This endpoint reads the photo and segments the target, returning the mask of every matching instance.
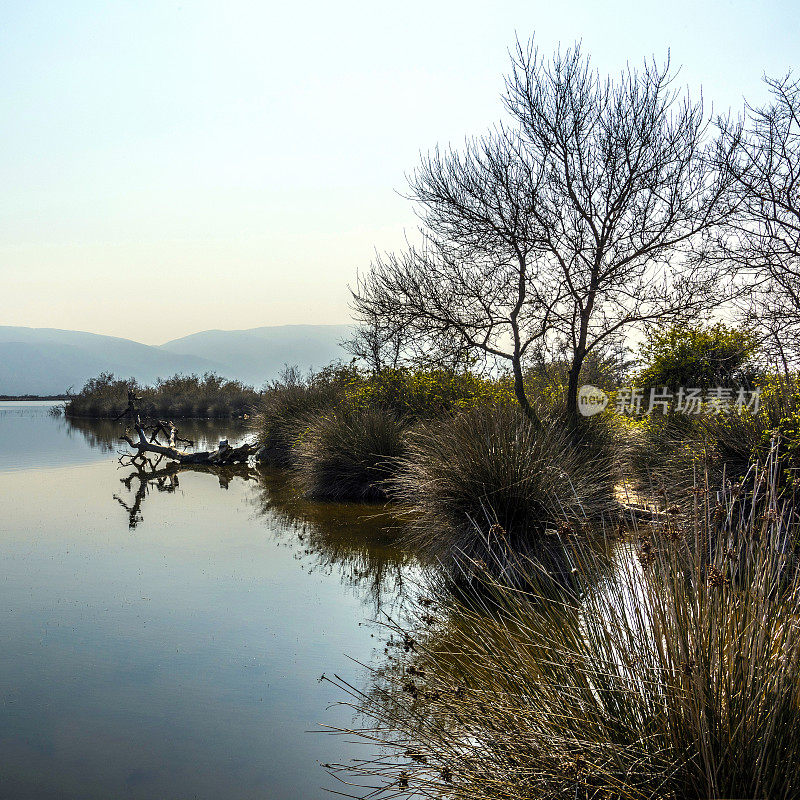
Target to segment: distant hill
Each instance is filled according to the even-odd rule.
[[[238,331],[208,331],[177,339],[158,347],[121,338],[68,330],[0,326],[0,395],[57,394],[72,386],[76,391],[90,378],[105,370],[121,377],[134,377],[145,384],[173,374],[212,371],[259,386],[277,376],[284,364],[295,364],[303,368],[317,368],[346,355],[338,343],[350,333],[350,326],[297,325],[269,327]]]
[[[295,365],[304,370],[310,368],[318,369],[334,360],[348,358],[340,343],[352,333],[352,327],[348,325],[284,325],[231,331],[213,330],[197,333],[165,343],[160,349],[177,355],[207,358],[222,365],[221,374],[239,379],[259,387],[266,381],[276,377],[286,364]]]
[[[78,390],[87,379],[105,371],[110,371],[121,377],[135,377],[145,383],[176,372],[202,372],[219,367],[210,360],[192,356],[178,356],[158,348],[121,338],[64,330],[0,326],[0,394],[53,394],[62,392],[71,386]]]

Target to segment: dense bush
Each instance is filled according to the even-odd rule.
[[[398,460],[404,451],[404,435],[407,424],[392,411],[380,408],[346,408],[342,407],[308,417],[307,422],[298,433],[295,444],[295,464],[299,477],[308,497],[329,501],[381,501],[386,499],[386,480],[396,472]]]
[[[757,350],[757,342],[754,336],[746,330],[726,326],[723,322],[710,326],[678,326],[663,330],[652,330],[640,348],[639,356],[644,365],[636,377],[636,385],[646,388],[663,386],[675,391],[682,387],[695,387],[705,389],[715,386],[726,387],[753,385],[757,372],[752,362]]]
[[[703,437],[710,443],[712,462],[717,478],[724,467],[729,477],[740,480],[754,459],[764,461],[774,448],[779,467],[780,485],[784,488],[794,487],[794,475],[800,465],[800,395],[796,386],[783,380],[774,379],[763,382],[760,406],[757,411],[732,412],[704,417],[698,426]]]
[[[775,455],[780,466],[780,486],[791,489],[795,483],[795,475],[800,465],[800,394],[796,386],[781,379],[764,379],[760,391],[760,403],[757,409],[730,409],[718,413],[653,415],[637,420],[626,420],[627,435],[634,483],[641,489],[655,490],[656,494],[663,495],[664,488],[672,488],[674,495],[689,487],[697,475],[707,472],[714,483],[725,479],[740,481],[755,460],[763,463],[775,445]]]
[[[70,397],[65,407],[65,415],[77,417],[113,418],[124,412],[128,404],[128,391],[133,390],[140,399],[137,406],[144,417],[171,418],[242,417],[250,413],[257,404],[259,395],[254,389],[239,382],[225,379],[213,373],[205,373],[202,377],[195,375],[177,375],[159,380],[152,386],[142,386],[132,379],[116,379],[112,373],[104,373],[88,381],[79,393]]]
[[[378,373],[370,374],[355,373],[348,387],[348,402],[360,406],[378,406],[390,409],[399,414],[416,419],[436,418],[456,410],[473,408],[482,405],[513,400],[513,386],[509,377],[505,376],[492,379],[466,370],[452,371],[441,369],[399,368],[385,369]]]
[[[421,509],[420,524],[444,525],[452,533],[470,528],[470,520],[500,524],[513,535],[523,528],[529,533],[557,518],[572,521],[594,514],[599,506],[613,505],[613,487],[618,478],[619,444],[610,413],[572,424],[551,408],[556,391],[542,391],[538,402],[550,420],[542,432],[533,427],[516,407],[510,379],[503,374],[493,379],[466,371],[400,368],[370,374],[351,366],[335,365],[306,377],[291,369],[265,389],[254,424],[263,447],[262,462],[297,469],[307,494],[322,499],[383,498],[386,490],[374,476],[389,477],[387,466],[400,454],[400,431],[411,427],[411,449],[403,461],[403,472],[393,488],[409,507]],[[556,387],[558,376],[528,376]],[[435,497],[431,496],[430,483],[438,485]]]

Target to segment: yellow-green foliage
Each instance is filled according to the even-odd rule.
[[[513,400],[513,389],[510,379],[506,377],[492,379],[480,376],[468,371],[455,372],[438,369],[397,368],[370,375],[359,373],[352,374],[347,390],[347,402],[358,407],[378,406],[392,409],[398,413],[416,418],[429,418],[457,410],[466,410],[483,405]]]
[[[794,486],[794,473],[800,465],[800,392],[795,384],[777,376],[765,376],[761,379],[759,408],[755,409],[730,409],[717,413],[707,410],[702,414],[655,414],[620,418],[632,447],[632,464],[635,476],[640,484],[669,487],[675,495],[693,481],[695,471],[700,474],[708,468],[716,481],[725,477],[735,481],[742,477],[754,461],[763,462],[771,449],[772,440],[776,441],[776,454],[780,469],[782,486]]]
[[[332,364],[319,372],[303,376],[295,369],[289,369],[282,378],[273,382],[263,393],[259,413],[253,423],[264,450],[261,458],[277,466],[294,466],[301,437],[317,417],[321,417],[331,412],[365,412],[371,409],[377,412],[389,412],[404,423],[438,417],[462,410],[513,401],[512,381],[505,377],[491,379],[466,371],[450,371],[439,369],[398,368],[371,373],[351,365]]]
[[[785,487],[795,490],[797,483],[796,474],[800,466],[800,389],[793,383],[789,384],[783,379],[772,377],[765,381],[761,391],[761,403],[758,414],[749,416],[754,417],[760,436],[757,446],[757,454],[762,460],[772,445],[777,449],[781,483]]]
[[[640,357],[645,365],[636,378],[636,385],[646,387],[665,386],[675,390],[679,387],[697,387],[726,386],[747,384],[752,379],[754,372],[749,362],[757,351],[757,341],[753,335],[745,330],[718,323],[712,326],[700,325],[696,327],[679,326],[651,332],[640,348]]]

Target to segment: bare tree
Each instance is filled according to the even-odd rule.
[[[733,176],[738,202],[737,213],[730,218],[721,238],[723,257],[738,264],[750,282],[751,302],[746,309],[748,321],[763,333],[775,358],[787,372],[800,361],[800,350],[796,344],[800,335],[800,82],[787,75],[780,79],[764,78],[772,96],[772,101],[762,107],[746,106],[747,124],[721,120],[723,146],[720,151],[721,167]]]
[[[423,245],[377,259],[354,291],[355,312],[362,319],[373,313],[403,325],[408,337],[424,349],[431,341],[448,342],[509,364],[514,375],[516,396],[525,413],[536,418],[523,384],[526,356],[535,348],[567,345],[570,361],[567,408],[575,416],[580,373],[587,355],[618,342],[632,326],[689,318],[720,303],[722,267],[702,258],[688,258],[728,213],[725,172],[712,170],[708,124],[701,106],[672,88],[669,65],[646,64],[641,72],[628,68],[617,80],[601,79],[577,47],[544,60],[533,47],[517,47],[503,97],[511,120],[460,150],[436,151],[424,159],[409,181],[423,225]]]
[[[394,369],[400,365],[404,356],[403,343],[403,329],[375,312],[375,310],[365,309],[358,326],[350,337],[342,342],[342,346],[353,355],[355,361],[363,362],[374,374],[380,374],[385,368]]]

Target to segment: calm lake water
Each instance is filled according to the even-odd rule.
[[[353,720],[336,689],[318,678],[336,672],[357,686],[368,681],[363,664],[375,663],[384,650],[380,631],[371,620],[400,603],[415,564],[393,545],[386,519],[362,520],[377,511],[300,502],[282,476],[233,471],[223,475],[188,470],[144,480],[117,461],[119,424],[83,422],[76,426],[47,413],[52,403],[0,403],[0,693],[0,798],[272,798],[301,800],[331,796],[322,787],[338,788],[318,763],[364,755],[364,747],[320,731],[320,725],[346,725]],[[189,426],[190,436],[213,442],[219,437],[242,438],[241,427],[208,423]]]

